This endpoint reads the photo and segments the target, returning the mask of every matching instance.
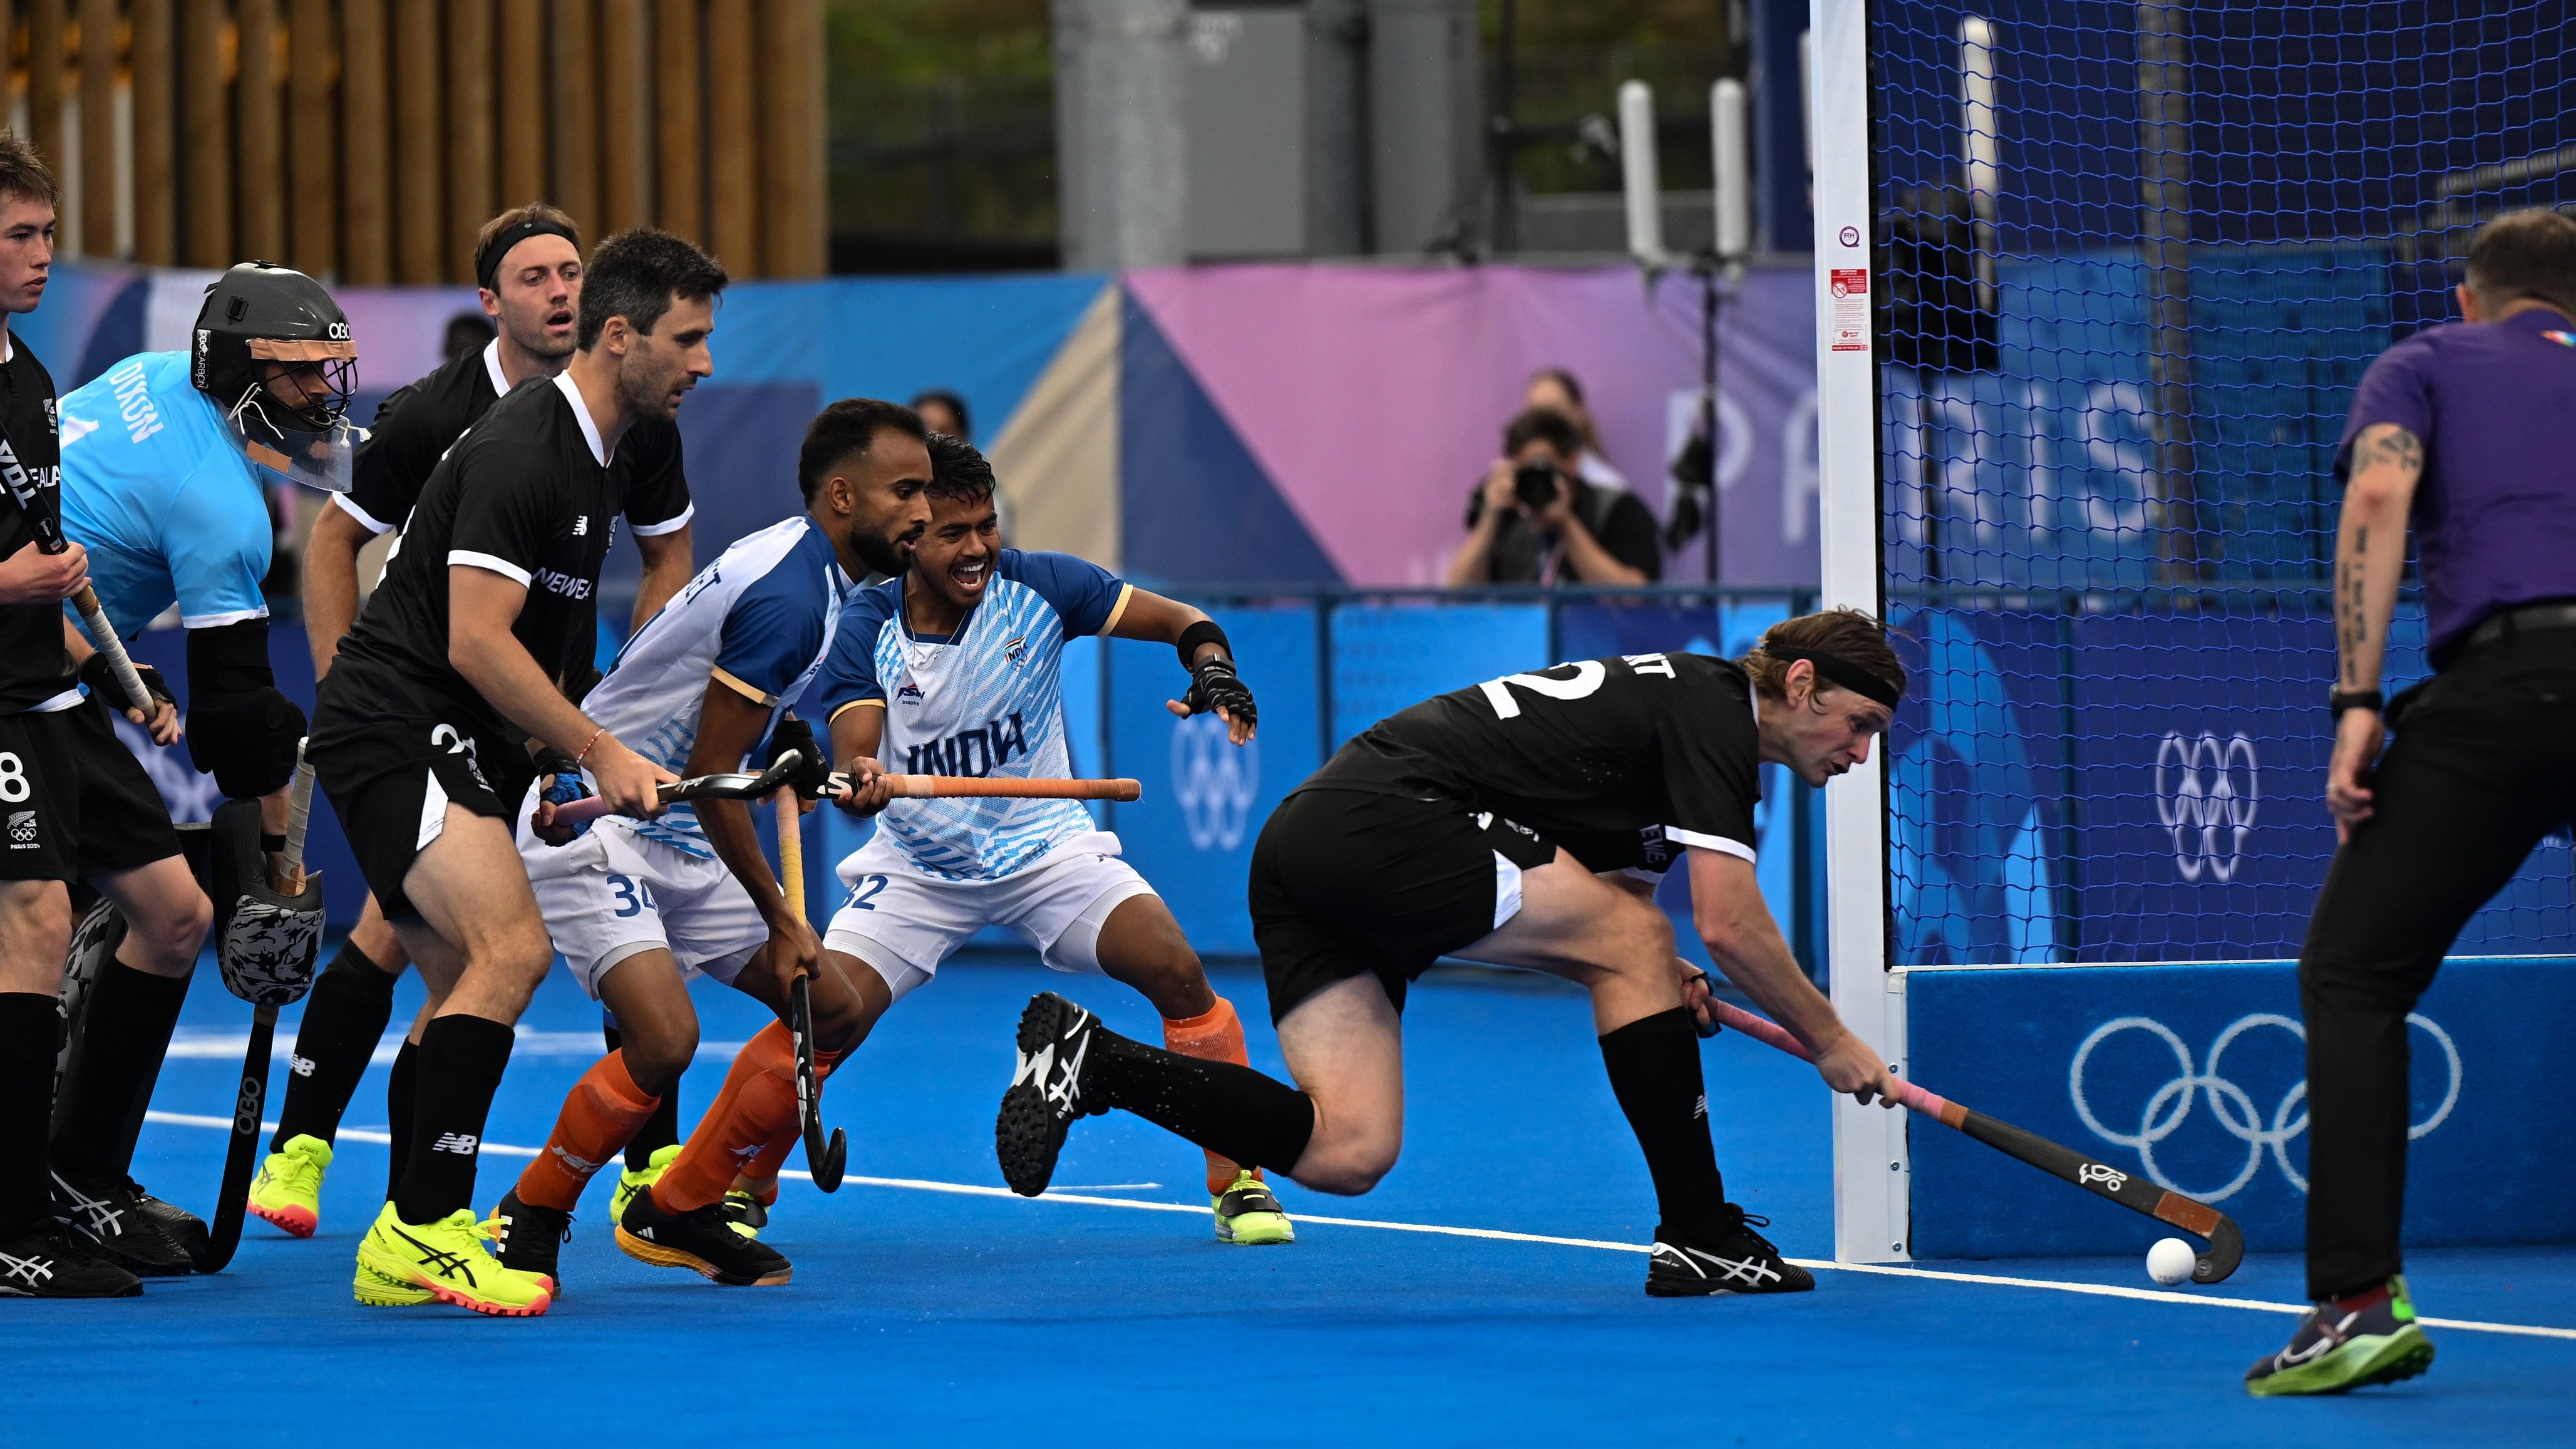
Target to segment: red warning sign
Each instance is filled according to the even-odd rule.
[[[1867,353],[1869,349],[1870,309],[1868,291],[1868,271],[1864,268],[1833,268],[1829,274],[1833,306],[1831,351]]]

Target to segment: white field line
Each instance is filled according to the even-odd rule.
[[[2049,1291],[2128,1300],[2299,1315],[2308,1305],[2097,1284],[1875,1264],[1858,1264],[1795,1258],[1786,1260],[1807,1269]],[[1297,1224],[1339,1226],[1641,1254],[1650,1250],[1632,1243],[1489,1229],[1316,1215],[1300,1212],[1293,1215]],[[1016,1200],[1020,1196],[1005,1187],[918,1179],[848,1175],[844,1185]],[[2424,1327],[2576,1341],[2576,1329],[2422,1317]],[[1195,1205],[1050,1191],[1033,1201],[1189,1214],[1207,1211]],[[232,1118],[150,1111],[146,1120],[169,1125],[230,1130]],[[537,1157],[538,1149],[487,1142],[480,1148],[485,1153],[522,1158]],[[352,1140],[390,1144],[387,1133],[343,1127],[338,1135]],[[788,1168],[780,1177],[811,1181],[809,1173]],[[263,1122],[262,1133],[275,1132],[276,1122]]]

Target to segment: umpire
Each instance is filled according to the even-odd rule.
[[[2336,468],[2346,485],[2335,558],[2334,615],[2339,670],[2331,701],[2337,728],[2326,791],[2341,843],[2318,901],[2300,963],[2311,1136],[2306,1282],[2315,1303],[2286,1348],[2254,1364],[2245,1380],[2255,1395],[2330,1393],[2419,1375],[2434,1358],[2398,1273],[2409,1111],[2408,1016],[2466,921],[2511,880],[2543,835],[2576,817],[2576,773],[2565,748],[2576,726],[2576,319],[2576,219],[2536,209],[2498,216],[2475,236],[2458,296],[2463,320],[2419,331],[2375,360],[2356,392]],[[2384,705],[2378,686],[2412,518],[2436,676]]]

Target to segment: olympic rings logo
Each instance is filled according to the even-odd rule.
[[[2265,1121],[2247,1091],[2220,1073],[2225,1052],[2244,1035],[2262,1027],[2287,1031],[2304,1048],[2304,1028],[2298,1020],[2272,1013],[2255,1013],[2231,1023],[2213,1042],[2205,1070],[2195,1067],[2190,1050],[2176,1033],[2153,1019],[2134,1015],[2105,1022],[2084,1039],[2072,1059],[2069,1079],[2070,1097],[2083,1124],[2104,1141],[2138,1150],[2145,1174],[2161,1188],[2214,1203],[2236,1194],[2254,1178],[2268,1149],[2288,1183],[2304,1194],[2309,1182],[2292,1166],[2285,1148],[2308,1127],[2305,1079],[2289,1088]],[[2135,1132],[2116,1131],[2098,1118],[2084,1088],[2087,1062],[2098,1045],[2130,1029],[2148,1032],[2164,1043],[2175,1059],[2178,1073],[2146,1099]],[[2247,1158],[2232,1180],[2214,1190],[2180,1187],[2158,1165],[2155,1149],[2181,1129],[2202,1097],[2222,1129],[2247,1145]],[[2447,1087],[2440,1103],[2424,1122],[2409,1124],[2408,1139],[2420,1139],[2437,1129],[2455,1109],[2464,1079],[2462,1057],[2449,1033],[2418,1012],[2405,1019],[2440,1046],[2447,1065]]]
[[[1258,743],[1248,742],[1239,749],[1229,743],[1226,723],[1211,713],[1176,720],[1169,759],[1174,796],[1182,811],[1192,845],[1199,850],[1234,850],[1242,843],[1259,786]]]
[[[2245,839],[2255,823],[2259,804],[2256,753],[2251,738],[2238,733],[2223,741],[2208,732],[2193,740],[2179,733],[2166,733],[2158,748],[2155,767],[2155,796],[2160,823],[2171,834],[2177,868],[2185,882],[2199,882],[2205,870],[2218,883],[2230,882],[2239,865]]]

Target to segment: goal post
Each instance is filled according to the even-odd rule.
[[[2331,591],[2341,426],[2362,372],[2394,342],[2456,317],[2450,290],[2475,227],[2518,207],[2576,208],[2576,57],[2523,39],[2561,24],[2551,0],[2482,0],[2407,12],[2305,0],[1810,0],[1809,58],[1822,600],[1887,617],[1914,678],[1873,758],[1828,786],[1824,808],[1829,991],[1843,1019],[1910,1079],[2230,1212],[2257,1250],[2296,1247],[2305,1207],[2304,1063],[2294,962],[2337,840],[2318,796],[2333,736],[2324,703],[2336,666]],[[2471,922],[2413,1028],[2419,1181],[2461,1172],[2519,1106],[2450,1110],[2521,1069],[2541,994],[2576,1009],[2576,852],[2562,835]],[[1899,1114],[1835,1099],[1835,1255],[1846,1262],[2132,1250],[2136,1231]],[[2456,1207],[2459,1235],[2576,1226],[2536,1176],[2513,1214]],[[2391,630],[2389,692],[2426,675],[2423,606],[2409,589]]]
[[[1824,607],[1854,607],[1885,617],[1885,569],[1882,561],[1877,367],[1874,358],[1873,242],[1877,227],[1872,173],[1867,14],[1864,0],[1811,0],[1810,120],[1814,163],[1821,596]],[[1886,850],[1886,751],[1882,748],[1829,786],[1825,803],[1829,993],[1844,1022],[1900,1067],[1904,1059],[1901,977],[1890,974]],[[1841,1261],[1874,1262],[1907,1258],[1907,1125],[1900,1113],[1834,1098],[1835,1253]]]

